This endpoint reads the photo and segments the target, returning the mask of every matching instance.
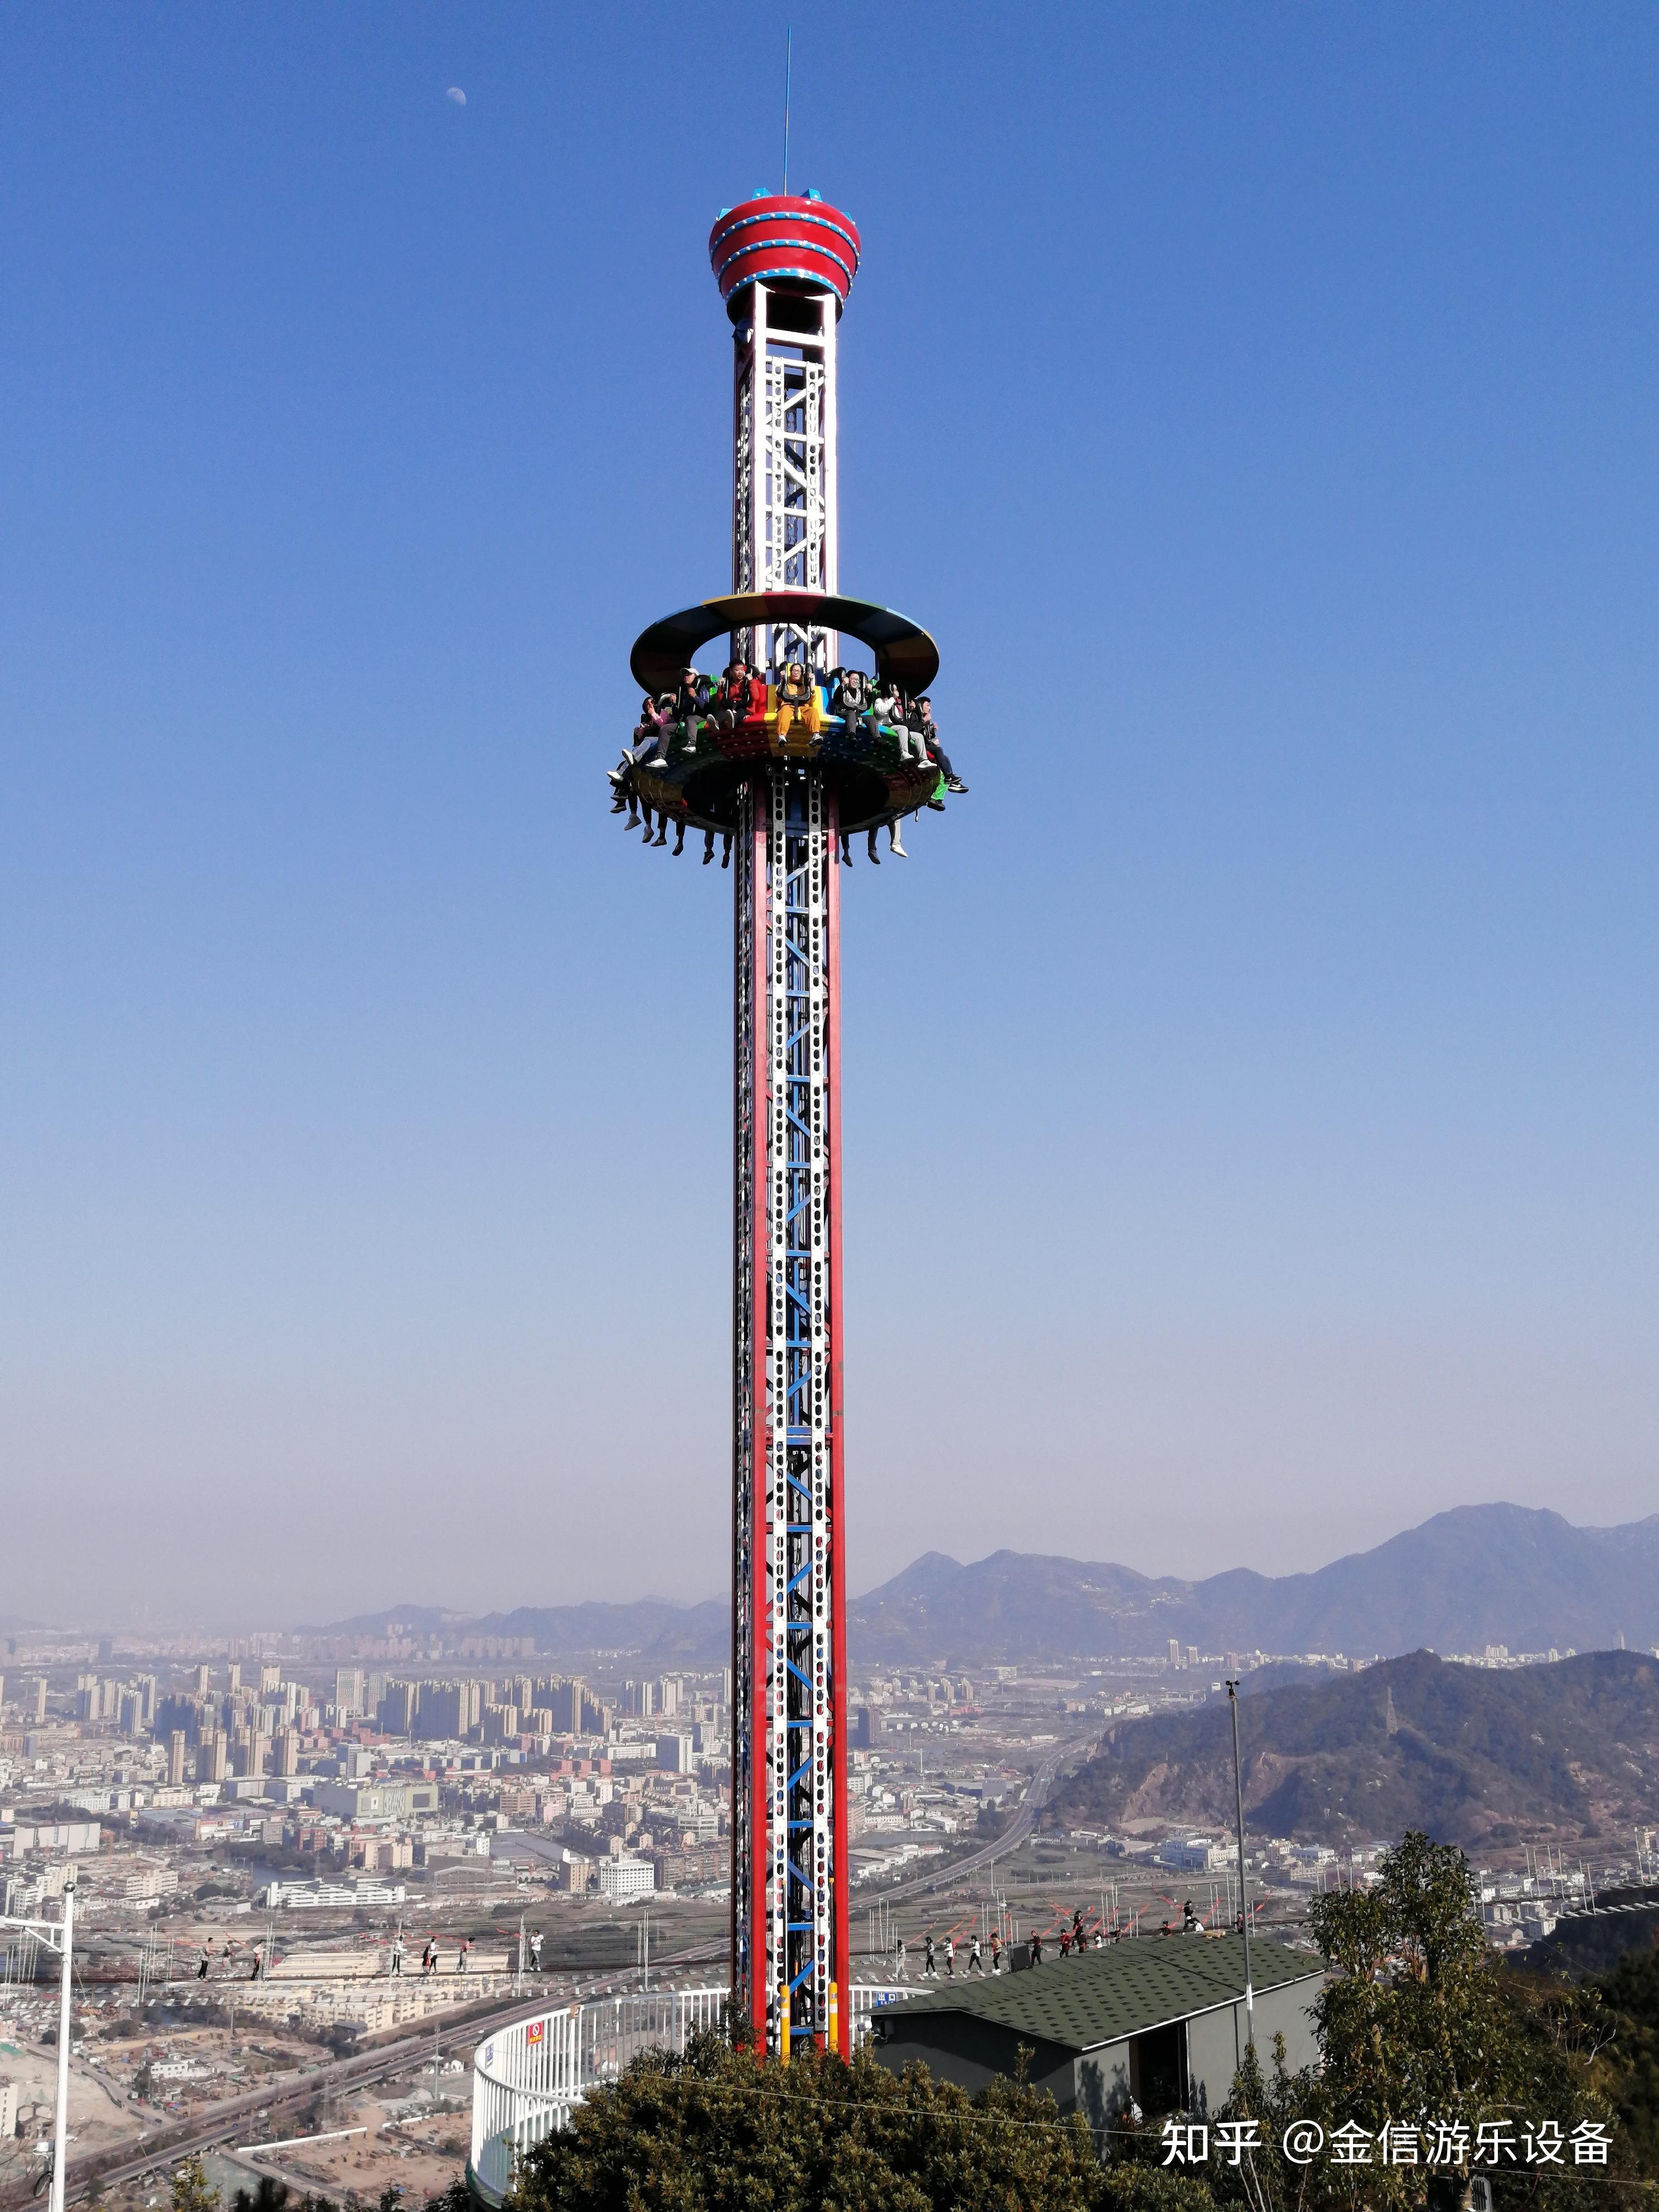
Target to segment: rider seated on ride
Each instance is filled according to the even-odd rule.
[[[692,666],[681,671],[679,687],[673,702],[673,712],[687,753],[695,753],[700,723],[708,714],[712,687],[711,679]]]
[[[729,732],[749,717],[751,704],[750,672],[746,664],[740,659],[734,659],[727,666],[712,696],[713,718],[720,730]]]
[[[914,744],[918,766],[927,765],[927,741],[924,725],[917,702],[911,701],[907,695],[901,695],[898,708],[892,720],[899,742],[901,759],[908,763]]]
[[[665,717],[659,700],[653,695],[647,694],[642,699],[639,721],[633,734],[637,738],[651,737],[661,727]]]
[[[675,717],[682,722],[707,714],[713,689],[711,679],[694,667],[687,667],[681,671],[679,684],[674,701]]]
[[[946,789],[954,794],[965,794],[968,788],[956,775],[940,741],[937,725],[933,720],[930,698],[924,695],[915,702],[916,726],[921,734],[944,777]]]
[[[665,765],[672,714],[672,696],[665,693],[653,697],[647,694],[642,701],[640,720],[633,735],[640,741],[629,757],[635,766],[644,763],[647,756],[654,753],[656,764]]]
[[[882,728],[890,729],[898,720],[900,711],[900,696],[890,683],[879,678],[874,686],[868,711],[868,725],[873,733]]]
[[[749,709],[742,726],[752,729],[764,731],[771,705],[770,691],[764,672],[751,667],[749,683]]]
[[[842,718],[849,737],[860,732],[871,703],[872,679],[860,670],[839,667],[831,672],[830,711]]]
[[[785,739],[798,720],[810,735],[817,736],[821,730],[823,720],[817,690],[811,672],[799,660],[791,660],[782,668],[778,686],[777,735],[781,741]]]

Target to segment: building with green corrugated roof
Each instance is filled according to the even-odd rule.
[[[1147,2115],[1180,2109],[1209,2112],[1224,2103],[1248,2043],[1242,1937],[1140,1936],[1063,1960],[1052,1952],[1041,1966],[999,1976],[963,1976],[925,1986],[925,1993],[875,2015],[874,2055],[895,2072],[920,2059],[934,2075],[975,2091],[1018,2070],[1021,2047],[1030,2051],[1025,2074],[1035,2087],[1049,2088],[1062,2112],[1080,2111],[1092,2126],[1108,2126],[1133,2102]],[[1285,2036],[1287,2064],[1294,2070],[1316,2060],[1312,2007],[1323,1979],[1323,1966],[1306,1954],[1258,1940],[1251,1944],[1255,2040],[1266,2064],[1276,2034]]]

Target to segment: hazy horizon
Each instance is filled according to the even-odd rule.
[[[730,1605],[730,1585],[695,1596],[658,1590],[585,1590],[579,1598],[562,1600],[526,1598],[477,1611],[455,1606],[441,1596],[421,1596],[406,1591],[381,1603],[358,1605],[328,1619],[306,1619],[282,1611],[255,1618],[236,1614],[118,1619],[115,1617],[26,1623],[0,1611],[0,1632],[20,1632],[25,1626],[58,1632],[164,1634],[173,1631],[240,1636],[260,1632],[326,1634],[400,1612],[440,1612],[458,1622],[471,1623],[493,1614],[506,1615],[523,1607],[532,1609],[592,1602],[603,1604],[658,1604],[690,1611],[705,1604]],[[936,1553],[922,1553],[870,1584],[854,1587],[851,1600],[855,1605]],[[1152,1566],[1136,1570],[1152,1578],[1199,1583],[1208,1577],[1177,1574],[1174,1570]],[[1015,1547],[1000,1547],[967,1559],[944,1553],[959,1566],[970,1567]],[[1315,1572],[1360,1554],[1344,1551],[1291,1574]],[[1085,1566],[1122,1566],[1126,1561],[1090,1558],[1075,1560]],[[1587,1529],[1632,1524],[1571,1523]],[[1512,1501],[1484,1500],[1488,1508],[1504,1508]],[[1227,1567],[1251,1569],[1251,1561],[1234,1560]],[[1659,1521],[1658,1511],[1637,1518]],[[1389,1532],[1391,1536],[1411,1533],[1403,1528]],[[1072,1554],[1039,1555],[1072,1559]]]
[[[868,1590],[921,1553],[1053,1552],[1182,1575],[1302,1570],[1493,1496],[1607,1526],[1638,1517],[1659,1490],[1656,536],[1659,15],[1616,1],[1586,20],[1534,5],[1230,11],[1048,5],[964,19],[942,5],[518,12],[230,14],[185,1],[170,10],[15,10],[8,49],[0,793],[0,1613],[333,1620],[427,1591],[466,1613],[720,1583],[729,1553],[730,877],[623,836],[604,780],[637,710],[627,655],[647,621],[724,587],[728,573],[730,344],[705,250],[713,217],[775,171],[785,21],[795,22],[791,178],[845,204],[866,247],[840,337],[842,584],[921,621],[939,641],[939,720],[970,794],[916,823],[910,860],[844,873],[847,1468],[850,1585]]]

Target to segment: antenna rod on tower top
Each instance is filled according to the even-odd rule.
[[[793,26],[787,26],[786,40],[786,86],[784,115],[783,173],[782,193],[787,198],[788,192],[788,155],[793,35]]]

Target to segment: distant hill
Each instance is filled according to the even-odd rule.
[[[1127,1567],[1001,1551],[970,1566],[932,1553],[850,1607],[849,1636],[856,1664],[914,1664],[933,1659],[971,1664],[1092,1654],[1105,1657],[1163,1655],[1171,1638],[1209,1653],[1250,1651],[1391,1656],[1417,1649],[1477,1652],[1491,1643],[1524,1651],[1611,1647],[1622,1633],[1632,1645],[1659,1644],[1659,1516],[1613,1528],[1577,1528],[1558,1514],[1501,1504],[1449,1510],[1378,1547],[1310,1572],[1273,1578],[1243,1568],[1197,1581],[1146,1577]]]
[[[1449,1664],[1423,1650],[1315,1685],[1290,1685],[1252,1698],[1240,1712],[1247,1827],[1255,1834],[1334,1843],[1394,1837],[1410,1826],[1468,1849],[1510,1846],[1524,1837],[1575,1846],[1659,1821],[1659,1661],[1634,1652],[1597,1651],[1553,1664],[1506,1670]],[[1193,1711],[1119,1723],[1104,1736],[1100,1751],[1059,1789],[1044,1819],[1054,1826],[1121,1827],[1125,1821],[1153,1820],[1225,1835],[1234,1821],[1231,1721],[1224,1703]]]
[[[849,1607],[849,1644],[856,1668],[945,1662],[965,1668],[1023,1660],[1164,1656],[1171,1638],[1208,1654],[1252,1651],[1391,1656],[1420,1648],[1470,1652],[1496,1643],[1517,1651],[1607,1648],[1622,1633],[1632,1645],[1659,1644],[1659,1516],[1610,1529],[1577,1528],[1557,1514],[1500,1504],[1449,1510],[1368,1552],[1349,1555],[1315,1572],[1274,1577],[1241,1569],[1196,1581],[1147,1577],[1129,1567],[1001,1551],[970,1565],[931,1552]],[[316,1635],[531,1636],[548,1655],[623,1651],[665,1667],[721,1665],[730,1651],[730,1607],[716,1600],[692,1606],[648,1597],[633,1602],[522,1608],[479,1616],[437,1607],[402,1606],[305,1631]]]
[[[712,1667],[727,1663],[731,1642],[731,1610],[725,1601],[712,1601],[690,1607],[653,1597],[625,1603],[586,1602],[568,1607],[520,1607],[511,1612],[477,1615],[433,1607],[399,1606],[342,1621],[304,1629],[299,1632],[321,1636],[440,1636],[447,1641],[474,1638],[533,1638],[536,1650],[551,1656],[576,1656],[603,1650],[636,1655],[641,1662],[665,1667]]]

